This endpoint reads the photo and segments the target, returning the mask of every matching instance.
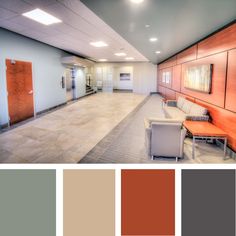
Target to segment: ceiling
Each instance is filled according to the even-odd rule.
[[[117,52],[125,51],[128,57],[134,57],[136,61],[148,61],[143,55],[90,10],[81,2],[78,0],[0,0],[0,27],[8,29],[12,31],[48,44],[75,54],[83,56],[94,60],[103,59],[107,59],[110,61],[124,61],[124,57],[118,57],[113,54]],[[46,26],[31,20],[22,16],[21,14],[34,9],[39,8],[62,20],[62,23]],[[110,46],[101,48],[95,48],[88,43],[101,40],[104,41]]]
[[[160,62],[196,42],[232,21],[236,19],[236,0],[145,0],[140,4],[135,4],[128,0],[80,0],[118,33],[138,50],[147,58],[154,63]],[[152,43],[148,42],[150,37],[157,37],[158,41]],[[154,54],[157,50],[161,51],[161,54]],[[144,27],[147,23],[151,26],[148,28]]]
[[[134,57],[136,61],[149,61],[157,63],[167,58],[192,44],[230,22],[236,19],[236,0],[145,0],[140,4],[135,4],[128,0],[23,0],[0,0],[0,26],[26,36],[78,55],[84,56],[93,60],[106,59],[111,62],[120,61],[124,61],[124,57],[118,57],[113,54],[124,50],[128,57]],[[56,24],[49,26],[45,26],[22,16],[22,13],[39,8],[53,15],[62,20],[62,23]],[[104,41],[110,46],[101,48],[95,48],[88,43],[101,40]],[[149,42],[149,37],[156,37],[159,39],[155,42]],[[162,51],[156,55],[155,51]],[[148,24],[151,27],[144,27]]]

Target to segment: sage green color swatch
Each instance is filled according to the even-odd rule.
[[[56,236],[56,174],[55,170],[0,170],[0,235],[7,236]]]

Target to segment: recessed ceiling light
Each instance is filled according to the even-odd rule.
[[[145,0],[129,0],[132,2],[138,4],[143,2]]]
[[[97,61],[103,62],[107,61],[107,59],[100,59]]]
[[[92,42],[89,44],[95,47],[104,47],[108,46],[105,42],[101,41],[97,41],[99,42]]]
[[[148,24],[146,24],[145,27],[148,28],[151,26]]]
[[[126,56],[126,53],[120,52],[121,53],[116,53],[113,55],[120,56]]]
[[[157,38],[156,37],[152,37],[148,40],[151,42],[153,42],[157,41]]]
[[[154,53],[159,54],[161,53],[161,51],[157,51]]]
[[[44,11],[41,11],[43,10],[36,8],[38,9],[35,9],[31,11],[24,13],[22,15],[33,20],[45,25],[49,25],[62,22],[61,20],[51,15]]]
[[[134,60],[134,58],[132,57],[127,57],[124,59],[129,60]]]

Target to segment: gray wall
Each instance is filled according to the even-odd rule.
[[[35,107],[35,113],[63,103],[66,102],[66,90],[61,88],[61,78],[63,74],[65,67],[60,63],[60,58],[67,55],[63,51],[39,42],[30,39],[0,28],[0,124],[4,124],[8,123],[8,109],[6,87],[6,82],[5,59],[12,59],[32,62],[33,70],[34,95]]]

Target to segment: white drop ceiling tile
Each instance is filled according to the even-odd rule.
[[[20,33],[26,36],[31,38],[39,40],[37,39],[41,38],[42,38],[42,39],[46,37],[48,37],[48,35],[46,33],[40,32],[36,30],[32,31],[34,30],[29,30],[29,29],[25,31],[23,31]]]
[[[34,6],[39,8],[41,7],[45,7],[49,5],[53,4],[57,2],[56,0],[23,0],[26,2]]]
[[[83,28],[79,28],[83,31],[84,31],[89,28],[88,32],[93,32],[93,35],[97,37],[101,37],[101,36],[108,41],[115,40],[117,39],[113,36],[118,34],[116,32],[112,30],[108,30],[110,27],[106,24],[90,10],[82,3],[80,1],[76,0],[59,0],[60,4],[61,3],[70,9],[77,15],[79,16],[80,20],[81,21],[77,23],[81,26],[85,25],[84,26]],[[115,35],[110,35],[112,31]],[[97,34],[93,31],[97,31]]]
[[[76,32],[78,31],[69,25],[67,24],[66,24],[63,22],[59,24],[50,25],[52,26],[50,27],[64,34],[70,34],[75,31]]]
[[[0,8],[0,19],[7,19],[13,17],[17,15],[18,14],[14,12],[3,8]]]
[[[75,29],[69,25],[63,24],[58,24],[51,27],[54,27],[52,28],[58,31],[63,37],[63,35],[67,35],[71,37],[76,39],[77,40],[81,40],[85,42],[89,42],[88,43],[92,41],[92,37],[89,36],[80,31]]]
[[[69,48],[73,49],[74,48],[78,48],[78,47],[82,49],[84,50],[82,51],[86,51],[88,52],[87,54],[91,53],[89,52],[92,51],[89,47],[89,46],[91,46],[86,43],[80,40],[77,40],[67,35],[63,36],[60,36],[60,34],[57,38],[62,41],[65,41],[69,47]]]
[[[23,13],[31,10],[35,8],[32,5],[21,0],[1,0],[0,3],[0,7],[2,7],[17,13],[21,14]]]
[[[97,16],[89,9],[80,1],[76,0],[58,0],[58,2],[59,2],[68,8],[76,14],[78,15],[86,21],[95,26],[98,26],[99,24],[103,27],[105,25],[107,25]]]
[[[37,22],[27,18],[21,15],[18,16],[10,19],[9,18],[9,22],[16,23],[14,24],[19,24],[29,29],[37,29],[41,24]]]
[[[104,34],[95,27],[90,24],[82,18],[61,4],[54,4],[49,6],[48,5],[49,13],[50,13],[54,15],[60,19],[66,24],[68,24],[74,28],[90,36],[99,37],[100,37]]]
[[[27,30],[28,27],[26,27],[22,25],[12,22],[8,20],[1,20],[0,23],[0,27],[1,27],[5,28],[14,32],[17,32],[18,33],[22,31]]]
[[[39,27],[32,29],[35,30],[35,29],[39,32],[41,32],[48,35],[49,36],[56,36],[61,34],[61,32],[60,32],[56,29],[55,29],[50,26],[46,26],[41,24],[39,25],[37,26]]]

